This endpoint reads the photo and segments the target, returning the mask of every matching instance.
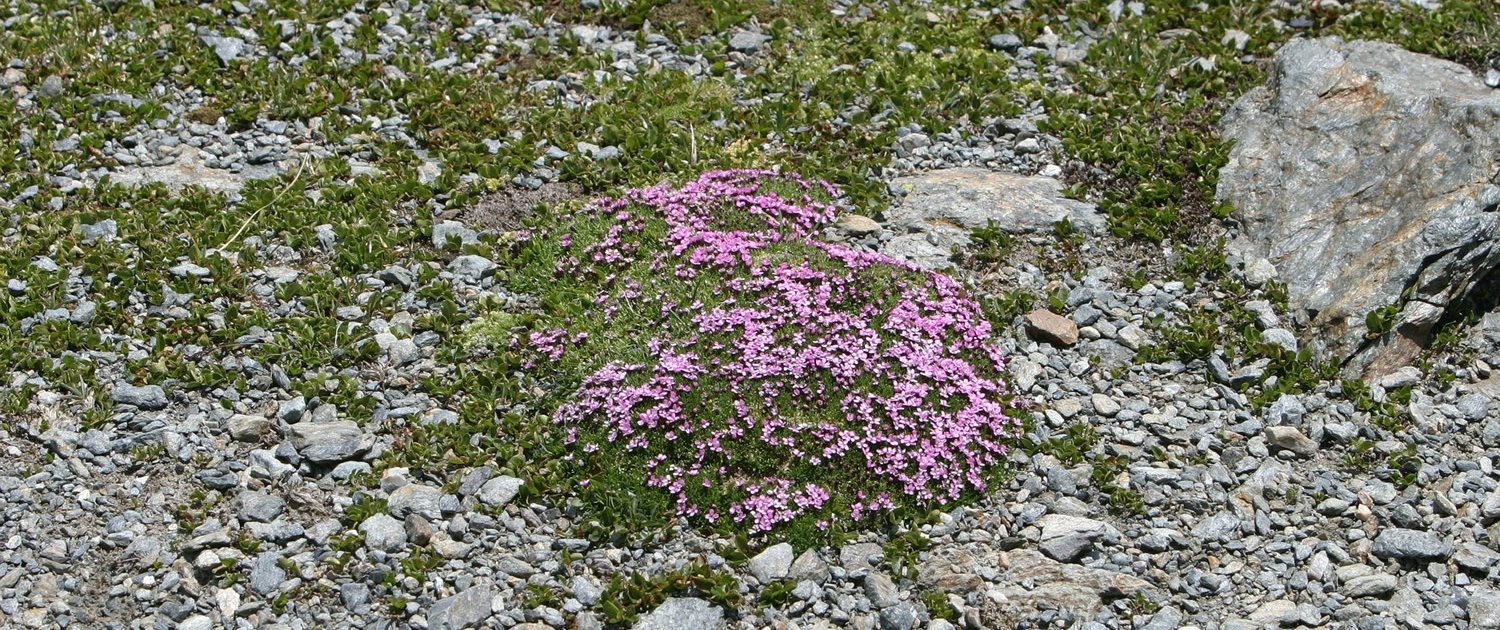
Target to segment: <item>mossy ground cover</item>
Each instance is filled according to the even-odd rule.
[[[147,352],[128,366],[135,378],[194,392],[246,387],[245,377],[201,357],[243,352],[286,371],[299,391],[336,402],[360,422],[371,406],[347,373],[376,361],[371,347],[337,320],[335,308],[359,303],[371,316],[390,317],[397,309],[392,290],[365,293],[346,279],[404,260],[445,260],[454,254],[425,246],[434,210],[455,210],[548,160],[547,147],[562,147],[571,155],[548,163],[566,180],[600,195],[665,181],[683,183],[710,169],[774,167],[835,183],[847,193],[846,203],[873,215],[886,200],[877,169],[888,163],[896,130],[913,122],[932,132],[1014,113],[1035,100],[1047,106],[1046,130],[1062,138],[1075,191],[1108,211],[1116,237],[1209,251],[1207,262],[1179,270],[1189,280],[1224,282],[1212,259],[1216,223],[1226,212],[1211,201],[1215,175],[1227,152],[1211,131],[1225,105],[1259,81],[1264,58],[1291,36],[1327,34],[1382,39],[1474,65],[1497,55],[1495,1],[1457,0],[1436,11],[1365,3],[1301,13],[1266,3],[1149,3],[1141,15],[1111,16],[1108,2],[1031,2],[1025,10],[978,18],[963,3],[897,4],[862,17],[838,17],[801,3],[643,2],[641,11],[581,12],[570,3],[499,3],[493,10],[515,9],[535,26],[549,20],[631,27],[649,20],[685,50],[712,60],[706,77],[659,70],[624,80],[593,75],[614,60],[565,36],[553,46],[499,46],[450,36],[472,18],[458,4],[434,3],[424,10],[432,29],[406,40],[381,37],[387,17],[361,2],[276,2],[242,15],[229,3],[42,3],[1,7],[0,60],[19,60],[34,79],[56,74],[67,88],[22,111],[14,98],[0,98],[0,193],[9,200],[0,277],[26,282],[25,295],[0,294],[0,356],[71,396],[71,407],[90,424],[108,421],[107,399],[84,351],[116,352],[125,341]],[[664,523],[664,501],[647,493],[615,495],[581,485],[566,465],[565,432],[555,425],[545,387],[583,375],[576,367],[539,373],[519,350],[468,343],[460,332],[470,316],[442,286],[430,285],[418,299],[426,313],[415,327],[447,334],[440,358],[453,368],[422,383],[425,391],[461,410],[458,425],[400,427],[397,447],[378,463],[441,470],[488,463],[528,478],[527,496],[578,494],[597,509],[584,527],[606,535]],[[194,118],[233,131],[267,120],[319,120],[321,141],[345,155],[314,160],[278,179],[248,183],[238,204],[208,192],[107,186],[63,192],[50,179],[64,170],[116,167],[98,148],[130,128],[165,117],[167,93],[190,89],[202,97]],[[1099,35],[1068,90],[1005,79],[1010,58],[986,44],[989,34],[1013,31],[1029,42],[1048,28],[1065,34],[1081,23]],[[277,240],[301,253],[300,278],[278,290],[295,308],[279,313],[246,296],[250,237]],[[77,274],[101,314],[90,329],[62,321],[20,324],[64,302],[69,281],[31,264],[42,255]],[[220,62],[197,37],[203,24],[236,24],[273,43],[268,57]],[[372,134],[370,119],[404,116],[413,140],[444,165],[444,175],[425,184],[416,177],[417,147]],[[746,63],[731,56],[720,33],[754,19],[773,36],[764,55]],[[283,37],[278,21],[315,25],[338,19],[358,20],[351,62],[314,26]],[[574,108],[531,83],[568,76],[582,82],[592,100]],[[159,304],[169,291],[196,296],[185,318],[130,307],[142,298]],[[501,274],[520,279],[533,271],[492,238],[465,249],[512,262]],[[1189,324],[1170,347],[1187,359],[1197,354],[1212,327]],[[40,384],[9,386],[0,411],[16,418]],[[595,163],[573,148],[579,141],[621,147],[620,160]],[[83,242],[81,225],[117,221],[116,242]],[[330,223],[347,246],[325,253],[310,227]],[[433,60],[487,58],[484,67],[464,73],[434,69]],[[179,278],[167,269],[183,260],[211,269],[211,279]],[[256,326],[271,331],[277,341],[246,350],[236,343]],[[382,170],[381,177],[355,177],[343,157],[353,156]],[[99,104],[91,96],[131,94],[140,105]],[[577,308],[558,287],[551,316]],[[1264,351],[1252,341],[1218,340],[1248,353]],[[78,135],[78,151],[54,150],[54,143]]]

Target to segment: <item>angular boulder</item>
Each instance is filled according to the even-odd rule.
[[[1381,43],[1324,38],[1289,42],[1275,56],[1267,85],[1252,90],[1235,103],[1220,125],[1224,136],[1235,143],[1218,182],[1217,197],[1233,206],[1242,230],[1229,249],[1249,264],[1269,259],[1285,284],[1306,345],[1344,363],[1346,375],[1373,378],[1409,362],[1427,342],[1433,327],[1452,306],[1481,291],[1500,288],[1500,177],[1500,95],[1462,66]],[[1385,333],[1368,335],[1367,315],[1394,306],[1397,314],[1373,320]]]

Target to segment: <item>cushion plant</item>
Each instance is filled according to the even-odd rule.
[[[628,471],[607,476],[666,494],[681,517],[731,526],[754,535],[797,523],[826,530],[909,508],[935,506],[986,491],[989,475],[1004,458],[1021,425],[1003,373],[1006,363],[977,302],[953,279],[888,257],[817,239],[834,218],[835,187],[772,171],[713,171],[677,189],[663,184],[595,202],[568,217],[563,227],[532,236],[521,247],[522,287],[541,296],[546,321],[516,342],[534,355],[533,366],[570,384],[553,419],[566,427],[572,459],[598,470]]]

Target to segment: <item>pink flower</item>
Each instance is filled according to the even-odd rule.
[[[566,245],[582,255],[556,264],[558,274],[600,280],[597,300],[610,318],[636,313],[660,314],[659,326],[638,333],[648,359],[639,365],[606,360],[555,413],[583,453],[614,458],[611,465],[643,465],[648,484],[672,496],[680,517],[727,518],[759,534],[804,517],[822,529],[844,518],[857,521],[910,504],[940,504],[987,490],[984,471],[1002,462],[1020,427],[1004,376],[1005,363],[979,306],[954,280],[884,256],[812,239],[834,219],[834,207],[813,197],[837,194],[831,185],[771,171],[711,171],[679,189],[656,185],[595,202],[578,220],[604,222],[599,229],[570,231]],[[553,328],[529,335],[530,348],[549,361],[571,356],[590,361],[589,338]],[[694,288],[686,305],[670,301],[659,286],[679,282]],[[651,270],[639,283],[629,270],[638,263]]]

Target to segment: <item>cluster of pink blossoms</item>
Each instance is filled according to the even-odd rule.
[[[646,362],[609,361],[592,373],[556,415],[585,454],[600,453],[644,463],[647,483],[672,495],[680,516],[737,522],[756,534],[806,516],[825,527],[830,520],[859,520],[898,508],[899,502],[937,504],[986,490],[985,472],[1002,461],[1020,426],[1003,373],[1005,364],[978,304],[951,278],[879,255],[814,239],[834,219],[833,186],[771,171],[711,171],[681,188],[662,186],[629,191],[620,198],[596,202],[586,214],[608,227],[564,236],[557,273],[598,279],[606,318],[623,311],[661,313],[658,327],[641,331]],[[587,343],[555,330],[532,336],[536,351],[555,359],[566,345]],[[671,284],[697,283],[691,302],[673,301]],[[650,270],[646,287],[623,276],[633,267]]]

